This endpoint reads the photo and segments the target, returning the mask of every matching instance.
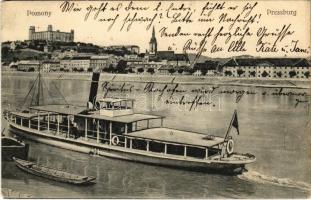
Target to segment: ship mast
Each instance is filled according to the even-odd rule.
[[[40,106],[40,95],[41,97],[42,95],[41,100],[42,98],[42,103],[41,105],[44,105],[44,98],[43,83],[44,85],[43,79],[41,82],[41,63],[38,68],[38,90],[36,102],[36,106]]]
[[[56,85],[53,81],[50,83],[50,87],[47,87],[47,86],[42,76],[41,69],[41,63],[38,68],[38,74],[28,93],[25,97],[22,105],[21,108],[22,111],[28,110],[30,106],[38,106],[48,104],[60,104],[61,101],[62,103],[63,104],[68,105],[68,103]],[[54,99],[56,94],[58,98]],[[42,102],[40,104],[40,97]],[[45,98],[46,94],[48,98]]]

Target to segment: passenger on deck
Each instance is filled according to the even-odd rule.
[[[78,127],[76,122],[73,122],[72,128],[72,132],[74,136],[74,139],[76,139],[80,137],[79,130],[78,132]]]
[[[78,125],[77,124],[74,120],[74,118],[71,118],[70,121],[70,128],[71,126],[70,131],[72,136],[73,134],[74,138],[75,139],[76,139],[80,137],[78,129]]]

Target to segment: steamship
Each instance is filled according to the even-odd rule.
[[[138,113],[134,112],[135,99],[116,98],[108,97],[96,99],[99,81],[100,73],[94,72],[92,78],[89,99],[85,106],[80,106],[65,104],[44,104],[40,103],[39,94],[34,95],[38,97],[37,101],[32,99],[31,102],[37,102],[37,105],[31,105],[26,109],[14,110],[9,110],[4,113],[5,117],[9,124],[12,132],[19,136],[42,143],[78,152],[99,156],[168,167],[216,173],[233,174],[238,174],[244,171],[246,164],[253,163],[256,159],[254,155],[248,153],[244,154],[234,152],[234,141],[230,133],[231,127],[237,123],[237,113],[235,111],[228,129],[224,137],[220,137],[212,135],[169,128],[164,126],[164,117],[162,116]],[[34,84],[40,85],[42,81],[40,73]],[[42,87],[37,85],[38,91],[43,91]]]

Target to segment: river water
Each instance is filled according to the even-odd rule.
[[[110,89],[107,96],[135,98],[135,107],[137,112],[157,114],[166,116],[164,125],[169,127],[224,136],[235,108],[238,112],[240,135],[234,129],[231,133],[235,140],[235,151],[254,154],[257,158],[256,162],[247,166],[248,172],[238,176],[228,176],[186,171],[123,161],[100,157],[94,157],[26,140],[30,145],[29,159],[42,164],[80,174],[96,176],[98,181],[95,185],[82,187],[65,184],[47,180],[27,174],[21,171],[11,162],[2,162],[2,187],[8,188],[40,198],[207,198],[305,198],[310,197],[311,187],[311,140],[310,133],[311,128],[309,108],[310,96],[310,91],[306,89],[294,89],[284,88],[280,93],[280,88],[208,85],[168,84],[155,84],[152,88],[154,92],[144,90],[147,83],[126,83],[122,88],[123,82],[115,82],[105,87]],[[35,77],[2,76],[2,108],[17,107],[21,105],[33,82]],[[54,80],[50,79],[45,82],[50,91],[57,91],[51,87],[53,81],[69,103],[77,105],[85,105],[88,98],[90,82],[79,80]],[[204,90],[207,94],[194,104],[186,102],[192,102],[197,97],[197,89]],[[100,83],[99,96],[103,96],[106,91]],[[217,87],[212,93],[207,91],[212,91],[212,86]],[[6,124],[2,119],[2,130]],[[175,102],[184,102],[181,106]],[[6,135],[10,133],[6,127]],[[55,93],[50,96],[60,96]],[[50,100],[45,98],[46,103]],[[180,100],[184,95],[184,100]]]

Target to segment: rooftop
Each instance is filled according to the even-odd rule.
[[[158,51],[155,57],[150,60],[160,60],[177,61],[185,61],[189,62],[189,59],[187,55],[185,54],[175,54],[175,52],[173,51]]]
[[[174,143],[188,144],[190,145],[199,146],[210,147],[218,144],[224,141],[224,138],[218,137],[215,136],[214,139],[209,140],[203,138],[207,136],[207,135],[199,133],[185,131],[172,129],[168,128],[150,128],[152,129],[147,129],[139,131],[129,133],[128,135],[138,137],[150,139],[160,141],[164,141]]]
[[[301,66],[306,67],[310,66],[310,64],[307,59],[301,58],[235,58],[231,59],[222,66],[265,66],[263,65],[270,66]]]
[[[87,108],[82,106],[66,105],[44,105],[42,106],[35,106],[31,107],[31,109],[48,112],[52,112],[57,113],[68,115],[72,115],[90,118],[99,119],[110,121],[125,123],[129,123],[139,121],[150,119],[159,119],[164,118],[161,116],[154,115],[140,114],[139,113],[126,115],[112,117],[101,115],[100,116],[99,111],[96,111],[88,115],[84,114],[83,114],[86,109],[87,111]]]
[[[38,65],[41,63],[39,61],[35,60],[21,60],[21,62],[20,60],[18,64],[33,64]]]
[[[61,114],[76,115],[82,112],[88,108],[86,107],[81,106],[67,105],[44,105],[40,106],[34,106],[30,107],[31,109],[43,111],[52,112],[60,113]]]
[[[94,60],[97,59],[108,59],[112,57],[109,55],[97,55],[96,56],[92,56],[89,58]]]
[[[156,115],[150,115],[137,113],[126,115],[111,117],[103,115],[99,115],[99,112],[95,112],[95,113],[91,115],[87,115],[88,117],[105,120],[107,121],[111,121],[125,123],[130,123],[139,121],[155,119],[159,119],[164,118],[164,117]]]
[[[26,118],[30,118],[38,116],[37,115],[36,113],[30,113],[26,112],[28,113],[22,112],[12,112],[12,114],[20,116]]]

